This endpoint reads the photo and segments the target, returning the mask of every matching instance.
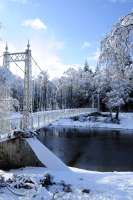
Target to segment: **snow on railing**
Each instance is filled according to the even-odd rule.
[[[55,110],[47,111],[37,112],[32,114],[33,124],[33,128],[40,128],[54,122],[55,121],[60,119],[61,118],[65,118],[72,117],[77,115],[84,114],[96,111],[98,109],[92,108],[94,109],[90,108],[80,108],[76,109],[69,109]]]
[[[43,111],[32,113],[32,122],[33,126],[28,128],[30,128],[37,129],[48,125],[53,122],[62,118],[66,118],[71,117],[78,115],[85,114],[96,111],[98,110],[95,108],[78,108],[76,109],[65,109],[59,110]],[[18,114],[15,116],[11,116],[11,119],[7,118],[0,120],[0,135],[2,135],[6,133],[10,133],[13,130],[18,129],[22,129],[23,127],[22,119],[22,115]],[[7,129],[3,129],[3,124],[10,124]]]

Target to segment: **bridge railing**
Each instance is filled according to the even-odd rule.
[[[65,109],[59,110],[43,111],[32,113],[32,121],[33,126],[28,128],[30,128],[37,129],[48,125],[53,122],[62,118],[67,118],[72,117],[78,115],[85,114],[96,111],[98,110],[95,108],[79,108],[77,109]],[[18,114],[17,117],[5,118],[0,119],[0,135],[11,132],[13,130],[18,129],[22,129],[23,125],[22,119],[22,115]]]
[[[66,118],[71,117],[78,115],[85,114],[96,111],[98,110],[95,108],[91,109],[93,108],[79,108],[77,109],[69,109],[55,110],[47,111],[37,112],[32,114],[33,118],[33,128],[36,128],[46,126],[51,123],[62,118]]]

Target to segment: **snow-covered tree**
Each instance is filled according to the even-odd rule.
[[[132,61],[133,55],[133,36],[132,38],[133,32],[133,13],[130,13],[130,14],[124,17],[122,17],[116,25],[114,25],[112,30],[101,43],[101,52],[99,60],[99,65],[104,72],[106,79],[108,87],[106,91],[106,102],[107,106],[111,111],[114,107],[116,111],[116,118],[118,118],[119,111],[120,107],[126,103],[131,92],[133,88],[130,83],[132,78],[131,77],[131,73],[130,73],[133,69]]]
[[[111,117],[112,119],[112,111],[115,110],[116,112],[116,114],[115,119],[119,120],[119,113],[121,106],[125,104],[128,100],[129,94],[131,90],[130,86],[126,79],[114,79],[111,84],[110,92],[107,92],[106,95],[105,102],[110,111]]]

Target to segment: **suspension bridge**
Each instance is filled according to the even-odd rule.
[[[32,56],[32,52],[31,51],[29,42],[28,42],[26,50],[23,52],[11,53],[9,52],[7,44],[6,45],[5,51],[3,55],[3,67],[9,69],[10,67],[10,63],[14,63],[24,74],[24,90],[23,95],[22,110],[14,113],[11,112],[11,105],[13,100],[10,94],[10,85],[1,85],[0,92],[0,142],[3,142],[6,137],[10,140],[16,137],[13,133],[17,132],[15,131],[22,132],[21,131],[26,133],[29,132],[34,132],[38,129],[48,125],[53,122],[62,118],[72,117],[78,115],[82,114],[86,114],[96,110],[97,109],[91,108],[83,108],[71,109],[51,110],[49,111],[41,110],[37,112],[33,112],[33,102],[34,104],[33,96],[33,92],[34,88],[32,78],[32,63],[34,62],[35,66],[38,67],[41,72],[43,72],[41,68]],[[60,170],[64,170],[68,169],[66,165],[61,161],[50,151],[37,140],[37,138],[27,138],[25,139],[35,153],[39,160],[46,166],[50,169]],[[24,62],[24,69],[17,63]],[[54,167],[53,165],[54,162]]]
[[[2,104],[3,108],[1,108],[0,113],[0,132],[1,134],[7,132],[9,132],[15,129],[20,129],[24,130],[31,129],[37,129],[47,125],[61,118],[71,117],[82,114],[85,114],[97,110],[93,108],[87,108],[67,109],[55,110],[47,111],[41,110],[38,112],[33,112],[33,104],[34,102],[33,97],[33,93],[34,87],[32,79],[32,67],[33,63],[34,63],[36,67],[41,71],[39,72],[44,72],[36,61],[32,56],[32,53],[30,47],[29,40],[25,51],[23,52],[19,52],[11,53],[9,52],[7,44],[6,45],[5,51],[3,55],[3,67],[9,69],[10,67],[10,63],[14,63],[16,66],[18,68],[23,72],[24,76],[24,89],[23,100],[23,104],[21,112],[16,113],[12,114],[10,112],[11,103],[12,103],[10,96],[10,86],[2,88],[1,92],[0,93],[4,93],[0,97],[0,102],[2,102]],[[20,62],[24,62],[25,66],[23,70],[22,68],[18,63]]]

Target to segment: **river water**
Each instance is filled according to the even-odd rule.
[[[77,129],[63,128],[49,128],[47,129],[42,129],[39,134],[39,138],[43,144],[44,144],[58,156],[64,162],[68,165],[74,167],[90,170],[103,171],[133,171],[133,134],[127,132],[123,134],[123,133],[119,131],[103,130],[98,129],[98,130]]]

